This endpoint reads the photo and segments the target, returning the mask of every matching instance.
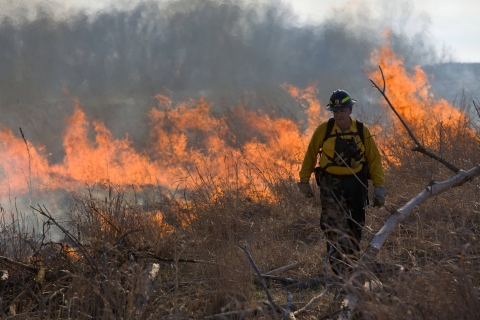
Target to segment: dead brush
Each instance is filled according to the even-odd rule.
[[[109,185],[92,187],[72,201],[66,216],[59,219],[48,214],[47,208],[39,207],[45,215],[35,223],[35,230],[19,215],[2,220],[0,248],[2,277],[0,281],[0,311],[3,317],[34,318],[159,319],[212,318],[275,318],[280,310],[289,310],[299,319],[336,317],[341,310],[339,298],[348,287],[346,279],[329,279],[324,240],[319,226],[320,206],[318,196],[306,201],[295,187],[295,167],[276,163],[259,154],[259,165],[241,160],[227,163],[226,175],[198,170],[169,190],[153,186],[125,190]],[[459,188],[453,188],[428,200],[397,226],[370,268],[383,284],[383,291],[365,293],[356,308],[356,313],[366,319],[417,319],[478,318],[479,254],[478,239],[480,232],[478,177]],[[447,179],[452,173],[431,159],[411,151],[411,144],[400,130],[382,133],[381,140],[388,158],[386,186],[389,191],[386,208],[368,208],[362,249],[366,248],[375,235],[396,210],[425,188],[430,181]],[[461,128],[469,122],[462,118],[455,129],[438,124],[434,126],[420,125],[413,128],[434,150],[457,166],[467,169],[480,162],[476,137]],[[242,248],[246,244],[277,309],[272,304]],[[309,289],[288,287],[293,284],[308,283]],[[295,315],[296,311],[308,305],[307,309]]]
[[[385,243],[386,250],[378,254],[377,261],[382,261],[384,271],[378,275],[384,284],[383,292],[361,302],[357,310],[365,318],[380,319],[429,318],[446,319],[454,318],[473,319],[479,318],[478,301],[478,258],[479,248],[477,244],[479,217],[476,211],[478,196],[478,177],[461,188],[451,189],[440,196],[432,198],[398,226],[394,236]],[[390,167],[387,173],[387,187],[390,191],[389,198],[393,209],[418,192],[428,181],[441,180],[451,176],[451,172],[431,159],[414,154],[406,158],[399,158],[401,165]],[[460,119],[455,127],[429,126],[417,127],[413,130],[425,136],[436,136],[435,143],[441,156],[462,168],[470,168],[479,162],[475,134],[468,130],[469,119]],[[390,145],[391,154],[405,154],[406,144],[398,144],[398,137]],[[377,218],[385,219],[389,216],[387,211],[386,215],[375,213]],[[401,267],[387,269],[383,264]],[[435,135],[435,130],[442,132]]]
[[[443,258],[437,256],[416,266],[408,267],[404,273],[391,274],[388,278],[384,276],[382,280],[384,284],[384,292],[374,295],[372,299],[363,302],[359,308],[363,316],[368,319],[403,319],[407,318],[418,319],[450,319],[454,318],[467,319],[476,319],[480,313],[478,301],[478,271],[462,268],[459,254]],[[475,261],[470,259],[470,263]]]

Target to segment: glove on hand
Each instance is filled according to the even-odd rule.
[[[309,183],[307,182],[298,182],[297,185],[299,189],[300,192],[308,198],[309,198],[313,197],[313,193]]]
[[[384,186],[379,186],[374,188],[374,202],[373,206],[377,206],[379,207],[383,206],[385,202],[385,198],[387,193],[387,191]]]

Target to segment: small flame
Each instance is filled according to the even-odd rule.
[[[75,249],[65,244],[62,247],[62,251],[70,260],[75,261],[80,260],[81,256],[79,253],[77,253]]]
[[[328,118],[328,111],[323,107],[321,105],[317,98],[318,90],[315,83],[310,84],[306,89],[302,90],[287,83],[281,85],[282,88],[289,93],[292,97],[296,99],[302,107],[306,108],[305,114],[308,116],[308,127],[307,132],[313,135],[313,132],[320,122]],[[305,105],[304,101],[305,102],[309,105]]]

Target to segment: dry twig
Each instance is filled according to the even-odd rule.
[[[42,209],[43,208],[39,205],[38,209],[34,207],[30,207],[41,215],[46,217],[47,218],[53,223],[76,245],[87,260],[90,265],[93,269],[94,271],[98,271],[98,268],[93,259],[89,253],[86,249],[75,236],[74,236],[67,230],[58,223],[51,215],[46,208]]]

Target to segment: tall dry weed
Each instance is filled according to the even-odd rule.
[[[21,214],[2,220],[0,255],[34,268],[28,269],[3,261],[1,265],[2,275],[8,270],[8,277],[0,281],[0,312],[3,316],[23,318],[168,319],[202,318],[215,314],[264,307],[267,298],[242,248],[245,244],[262,273],[299,261],[304,262],[295,269],[282,273],[281,277],[304,281],[324,276],[325,240],[319,227],[320,205],[317,188],[315,198],[307,200],[296,190],[296,168],[277,165],[264,159],[261,166],[251,163],[229,162],[228,177],[216,177],[206,172],[193,173],[182,182],[185,187],[170,191],[158,186],[144,186],[143,190],[125,189],[110,185],[97,185],[87,190],[83,196],[73,199],[66,216],[59,222],[75,236],[75,240],[65,237],[49,219],[40,219],[29,225]],[[420,207],[397,228],[379,253],[374,270],[384,285],[383,292],[368,294],[359,304],[358,312],[366,319],[477,319],[479,315],[480,249],[478,245],[480,230],[480,189],[477,179],[432,198]],[[385,157],[388,208],[400,207],[420,192],[432,180],[442,181],[454,174],[432,160],[411,150],[412,145],[402,129],[393,124],[379,136]],[[452,128],[433,121],[414,124],[413,129],[427,146],[460,168],[469,169],[479,162],[478,135],[466,117]],[[368,208],[362,249],[389,218],[390,212],[384,208]],[[334,293],[342,291],[340,286],[320,302],[313,305],[309,312],[298,318],[318,318],[338,309],[339,302]],[[320,286],[293,292],[295,306],[299,308],[324,289]],[[285,305],[287,296],[283,288],[288,284],[280,281],[267,281],[269,288],[276,302]],[[149,264],[159,264],[158,272],[152,280],[153,286],[146,302],[140,301],[145,295],[145,270]],[[87,261],[77,246],[83,246],[94,262]],[[272,314],[264,308],[257,316],[267,318]],[[237,177],[243,173],[246,183],[239,184]],[[42,269],[47,271],[44,278],[38,279]]]

